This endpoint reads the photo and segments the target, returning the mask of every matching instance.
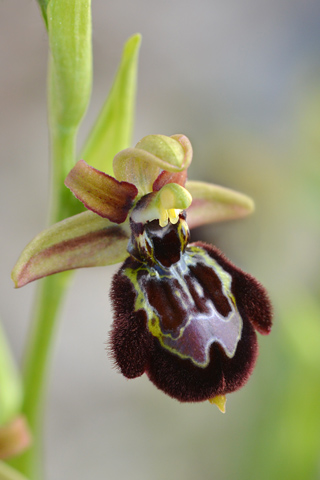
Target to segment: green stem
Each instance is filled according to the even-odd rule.
[[[76,213],[79,213],[79,202],[64,184],[64,180],[69,172],[73,167],[75,163],[75,141],[77,133],[77,129],[73,128],[65,129],[61,127],[51,126],[51,149],[52,165],[51,178],[52,186],[51,191],[50,214],[49,221],[50,225],[66,218]]]
[[[24,360],[24,400],[22,410],[28,421],[33,437],[32,447],[10,463],[31,480],[43,479],[41,462],[42,450],[42,432],[43,408],[53,341],[61,306],[72,272],[64,272],[42,279],[39,283],[34,304],[33,319]],[[66,129],[51,128],[52,172],[51,177],[52,181],[50,211],[50,225],[70,215],[70,203],[72,206],[71,194],[61,181],[74,164],[76,129]]]
[[[14,462],[14,466],[21,472],[32,480],[43,479],[41,461],[43,441],[42,443],[42,436],[43,408],[53,341],[60,309],[71,272],[66,272],[54,276],[43,279],[40,283],[36,294],[34,316],[25,357],[24,368],[24,380],[25,396],[22,410],[28,421],[32,434],[33,441],[31,447]]]

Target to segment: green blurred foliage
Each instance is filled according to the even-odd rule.
[[[234,136],[232,144],[220,143],[215,152],[215,169],[223,181],[237,183],[237,188],[253,196],[257,206],[256,215],[247,221],[211,227],[204,232],[208,240],[214,238],[227,254],[259,278],[269,291],[274,305],[274,326],[269,338],[259,338],[260,352],[257,367],[245,391],[246,408],[238,414],[245,416],[247,422],[237,441],[232,442],[228,454],[233,460],[231,468],[220,470],[216,478],[233,478],[251,480],[275,480],[287,478],[295,480],[315,480],[320,478],[320,276],[320,139],[320,99],[319,92],[313,93],[297,102],[295,129],[286,148],[271,148],[256,138],[238,134]],[[222,138],[230,137],[227,133]]]

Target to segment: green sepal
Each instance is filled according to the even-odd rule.
[[[254,210],[254,202],[249,196],[227,188],[216,185],[198,181],[187,181],[185,187],[190,193],[192,197],[192,202],[190,206],[187,210],[187,221],[189,228],[194,228],[206,224],[241,218],[251,214]]]
[[[118,225],[90,211],[86,211],[62,221],[44,230],[29,243],[22,253],[12,272],[12,278],[16,287],[20,287],[32,281],[55,273],[78,268],[109,265],[121,262],[128,256],[126,248],[130,234],[128,223]]]
[[[131,144],[134,116],[136,91],[137,73],[138,54],[141,41],[141,34],[136,34],[129,38],[124,47],[121,62],[111,90],[107,99],[89,136],[79,156],[92,166],[108,174],[113,175],[112,161],[115,155],[121,150],[125,149]]]

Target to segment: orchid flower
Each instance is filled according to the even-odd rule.
[[[111,292],[114,320],[110,335],[109,348],[117,367],[126,378],[134,378],[146,373],[151,381],[161,390],[182,402],[194,402],[208,400],[224,411],[225,396],[243,386],[247,381],[254,367],[258,349],[256,333],[269,334],[271,327],[271,306],[266,292],[258,281],[235,266],[215,247],[201,242],[189,243],[189,229],[207,223],[243,217],[253,211],[253,202],[249,197],[229,189],[203,182],[187,181],[187,171],[192,159],[192,147],[187,137],[181,134],[172,136],[152,135],[145,137],[133,148],[125,149],[116,155],[113,162],[114,178],[96,169],[80,159],[67,176],[65,184],[86,207],[86,211],[62,221],[44,230],[25,248],[11,275],[17,288],[45,276],[76,268],[107,265],[124,262],[113,279]]]

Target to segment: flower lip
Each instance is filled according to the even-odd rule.
[[[181,401],[204,401],[233,392],[245,384],[252,372],[256,360],[258,349],[255,329],[263,333],[269,333],[271,326],[271,306],[265,290],[254,278],[238,269],[214,247],[200,242],[186,246],[188,237],[177,233],[185,221],[185,213],[179,215],[179,222],[162,228],[156,221],[136,224],[131,220],[132,237],[130,243],[136,247],[135,255],[130,255],[114,278],[111,295],[115,312],[115,319],[111,335],[111,348],[115,361],[123,374],[131,378],[145,372],[155,385],[169,395]],[[180,255],[173,259],[172,246],[179,244]],[[148,248],[146,252],[139,242],[143,236]],[[132,330],[139,324],[139,340]],[[161,251],[161,263],[158,255],[154,253],[157,248]],[[162,263],[166,256],[170,259],[167,264]]]
[[[114,278],[111,293],[115,315],[115,319],[111,333],[111,350],[116,363],[124,375],[133,378],[145,373],[155,385],[166,393],[182,402],[193,402],[208,400],[220,395],[224,396],[242,387],[248,380],[254,367],[258,351],[256,334],[254,330],[259,322],[271,324],[271,310],[269,301],[263,288],[256,281],[233,265],[214,247],[200,243],[188,245],[190,255],[204,253],[203,259],[213,258],[217,270],[213,270],[218,279],[213,281],[214,277],[195,260],[196,270],[184,274],[186,288],[180,286],[177,277],[169,277],[170,269],[160,273],[156,267],[150,267],[129,257]],[[231,280],[230,300],[234,296],[235,308],[241,313],[242,325],[239,337],[235,336],[233,341],[227,323],[221,323],[225,331],[214,329],[214,335],[210,334],[209,321],[202,324],[188,322],[188,317],[192,311],[206,312],[206,304],[201,299],[202,295],[211,300],[217,308],[221,301],[219,296],[226,281],[226,272]],[[261,302],[255,313],[252,306],[257,300]],[[230,341],[236,345],[233,353],[227,345]],[[195,328],[193,334],[189,335],[186,326]],[[200,352],[205,352],[206,360],[201,362]],[[194,287],[193,275],[198,279],[198,287]],[[179,266],[184,269],[180,260],[174,267]],[[238,279],[233,286],[233,278]],[[140,331],[137,337],[136,327]],[[190,274],[192,279],[186,280]]]

